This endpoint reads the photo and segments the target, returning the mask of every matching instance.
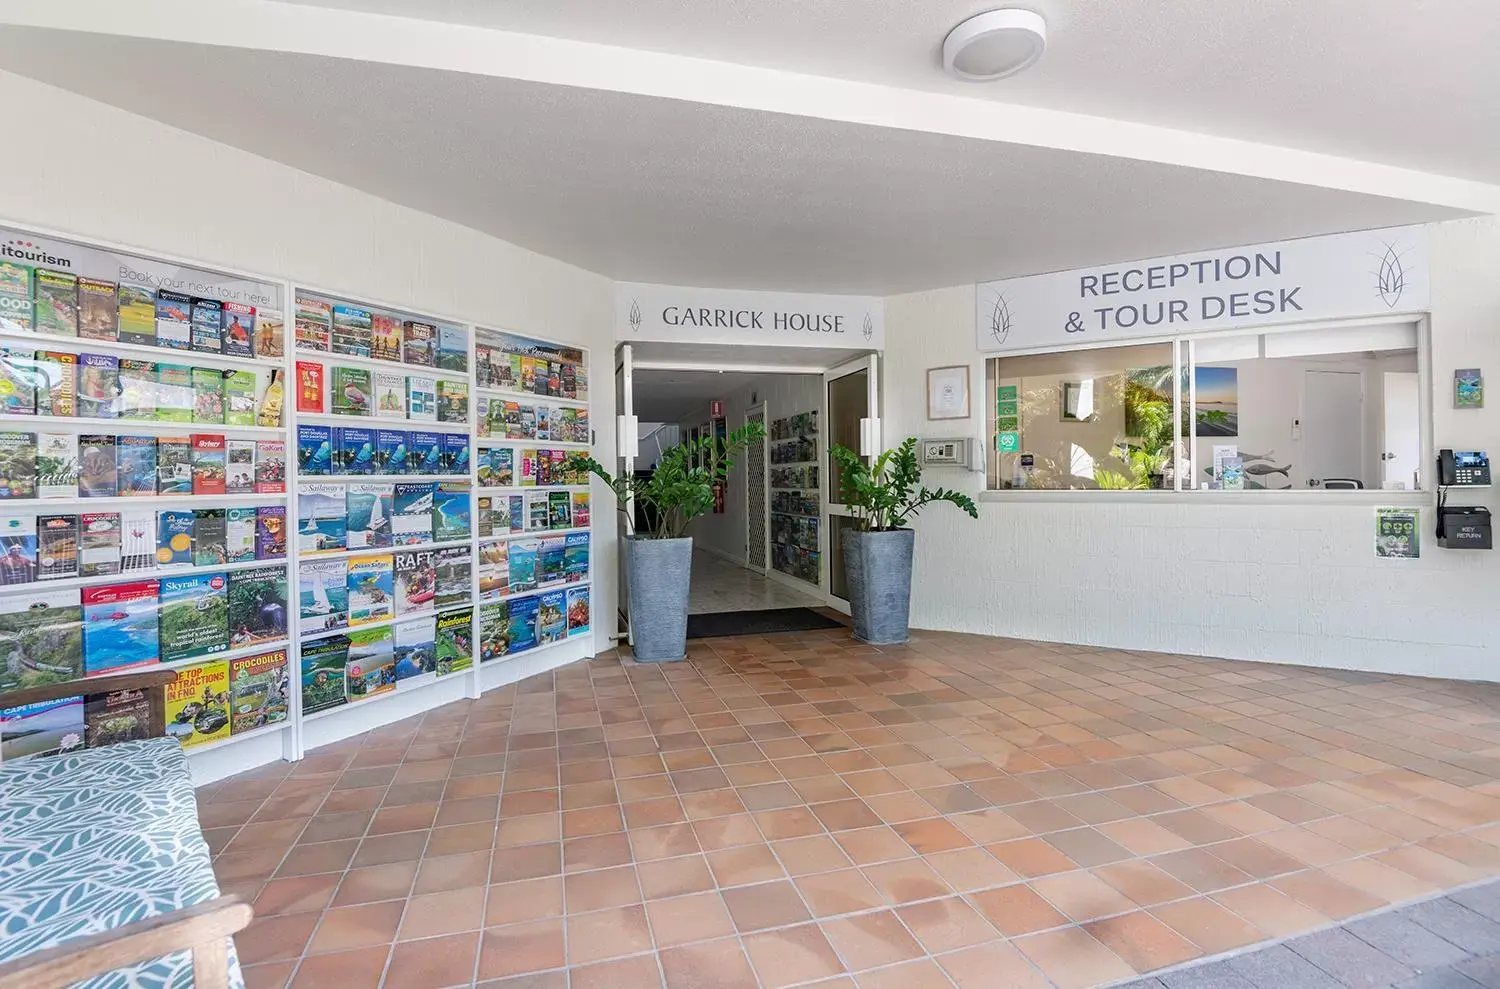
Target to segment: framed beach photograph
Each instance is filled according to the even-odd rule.
[[[964,419],[970,417],[970,368],[966,365],[927,369],[927,386],[928,420]]]

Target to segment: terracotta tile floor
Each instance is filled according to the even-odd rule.
[[[527,989],[763,987],[1090,987],[1324,925],[1500,873],[1500,687],[1119,652],[925,632],[898,650],[858,646],[841,631],[695,642],[690,663],[641,667],[608,655],[407,721],[199,791],[201,816],[224,888],[254,901],[257,921],[237,939],[251,988],[485,986]]]

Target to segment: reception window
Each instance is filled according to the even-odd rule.
[[[988,482],[991,489],[1071,489],[1148,491],[1420,489],[1423,485],[1421,365],[1416,324],[1381,324],[1346,328],[1205,336],[1161,343],[992,358],[987,362]]]

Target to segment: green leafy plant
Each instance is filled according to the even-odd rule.
[[[1155,452],[1133,444],[1119,444],[1112,451],[1114,456],[1125,463],[1128,473],[1099,468],[1095,468],[1095,480],[1098,488],[1109,490],[1147,490],[1154,486],[1153,478],[1163,470],[1168,459],[1167,453],[1163,451]]]
[[[1113,456],[1124,463],[1126,472],[1096,468],[1093,476],[1098,488],[1109,490],[1146,490],[1156,486],[1155,480],[1169,462],[1174,422],[1170,394],[1172,379],[1170,366],[1132,370],[1125,383],[1124,398],[1127,434],[1138,438],[1140,442],[1119,442],[1111,451]]]
[[[609,485],[625,518],[627,534],[643,538],[663,539],[682,538],[689,522],[709,511],[714,503],[714,485],[726,482],[735,457],[751,444],[765,438],[765,428],[761,422],[751,422],[720,439],[711,435],[682,443],[665,451],[655,469],[647,476],[611,472],[590,457],[580,455],[572,460],[573,467],[590,472]],[[636,532],[632,501],[644,506],[649,525],[646,531]]]
[[[853,510],[857,528],[862,531],[886,531],[904,528],[909,520],[924,507],[935,502],[947,502],[955,505],[976,519],[978,515],[973,499],[960,492],[941,488],[931,489],[921,486],[921,471],[915,452],[916,438],[905,439],[899,447],[881,452],[868,466],[862,457],[847,448],[837,445],[832,446],[831,453],[839,467],[840,485],[844,503]]]

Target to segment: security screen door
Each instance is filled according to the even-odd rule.
[[[872,354],[833,368],[824,373],[825,401],[824,411],[826,440],[823,459],[824,514],[822,527],[823,575],[830,607],[848,613],[850,608],[843,564],[842,538],[854,525],[852,510],[843,504],[838,470],[830,452],[835,444],[859,452],[867,461],[881,450],[878,357]]]
[[[768,560],[767,493],[767,438],[748,447],[744,460],[746,481],[746,564],[749,569],[762,574],[766,572]],[[746,413],[746,423],[765,423],[765,404],[759,404]]]

